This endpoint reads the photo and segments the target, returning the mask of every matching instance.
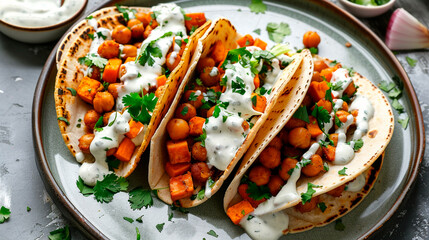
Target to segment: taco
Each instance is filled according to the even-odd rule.
[[[79,175],[87,185],[93,185],[110,171],[114,170],[117,175],[127,177],[135,169],[155,130],[172,101],[180,84],[183,80],[195,50],[198,38],[203,35],[210,23],[201,12],[187,14],[175,4],[161,4],[152,8],[131,7],[127,8],[118,6],[99,10],[76,25],[63,41],[57,53],[58,69],[55,86],[55,100],[59,126],[67,147],[81,164]]]
[[[262,126],[278,97],[282,94],[290,96],[304,96],[312,75],[307,76],[306,82],[303,78],[293,78],[294,72],[303,70],[301,60],[312,61],[308,50],[290,57],[286,54],[289,50],[286,45],[278,45],[266,51],[266,43],[249,35],[238,37],[235,29],[227,19],[218,19],[198,42],[198,48],[202,48],[201,55],[190,65],[188,82],[183,82],[170,109],[161,123],[151,142],[149,170],[149,183],[152,189],[157,189],[159,198],[169,204],[175,204],[185,207],[192,207],[203,203],[218,191],[224,181],[229,175],[254,138],[258,129]],[[292,113],[300,104],[295,102],[288,105],[283,111]]]
[[[314,71],[309,89],[302,101],[302,104],[293,115],[277,114],[265,122],[245,156],[235,177],[228,188],[224,198],[224,209],[235,224],[240,224],[254,239],[275,239],[289,232],[298,232],[329,223],[355,206],[358,195],[346,190],[346,184],[359,185],[353,191],[360,192],[359,197],[364,197],[372,185],[367,182],[374,170],[367,171],[384,151],[393,134],[394,120],[390,105],[386,98],[376,86],[367,79],[350,69],[346,69],[339,63],[314,55]],[[282,109],[281,104],[274,105],[273,111]],[[328,206],[329,210],[322,212],[323,205]],[[333,199],[327,195],[344,197]],[[320,202],[329,201],[329,206]]]

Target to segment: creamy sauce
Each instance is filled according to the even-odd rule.
[[[60,0],[4,0],[0,2],[0,19],[11,24],[24,27],[44,27],[54,25],[68,19],[78,12],[84,3],[84,0],[65,0],[63,5],[60,6]]]
[[[90,146],[90,153],[95,157],[95,162],[93,163],[84,162],[81,166],[79,170],[79,175],[87,185],[92,186],[96,184],[97,180],[102,180],[104,176],[109,173],[108,166],[106,159],[106,150],[113,148],[118,147],[120,142],[123,140],[125,133],[129,132],[130,128],[128,122],[131,118],[127,110],[123,115],[118,112],[112,113],[109,119],[109,124],[102,128],[102,131],[94,131],[95,136]]]
[[[334,90],[332,90],[332,94],[336,97],[341,98],[345,89],[346,89],[353,80],[349,75],[349,71],[348,70],[343,68],[339,68],[333,73],[330,83],[334,86],[338,86],[338,89]]]
[[[83,162],[85,157],[83,153],[81,152],[77,152],[75,155],[76,160],[80,163]]]
[[[356,179],[350,182],[346,185],[346,191],[355,192],[359,192],[365,186],[366,182],[366,180],[364,174],[360,174]]]
[[[288,228],[289,220],[289,216],[285,213],[283,211],[279,211],[279,212],[267,214],[262,216],[255,216],[247,221],[248,216],[243,217],[243,218],[240,222],[240,224],[246,231],[251,237],[252,239],[257,240],[275,240],[279,238],[283,235],[283,231]]]
[[[369,99],[362,95],[357,95],[355,99],[352,103],[349,109],[350,112],[354,110],[358,110],[358,114],[356,118],[356,127],[357,127],[355,131],[352,139],[355,140],[361,139],[368,130],[369,128],[369,121],[374,115],[374,109]]]
[[[222,171],[224,171],[227,167],[244,141],[245,137],[249,130],[245,132],[242,126],[244,120],[236,114],[227,111],[220,107],[220,112],[217,118],[213,116],[208,118],[208,123],[205,123],[203,127],[205,129],[207,136],[205,140],[205,144],[207,151],[208,162],[209,166],[213,166]]]
[[[335,150],[335,159],[332,164],[340,165],[344,165],[350,162],[354,157],[354,143],[352,140],[349,145],[346,142],[346,133],[348,128],[352,123],[353,125],[354,118],[351,114],[347,116],[347,120],[346,122],[341,124],[341,128],[340,126],[336,131],[337,134],[338,132],[338,141],[337,146]]]

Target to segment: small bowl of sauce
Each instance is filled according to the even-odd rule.
[[[87,0],[9,0],[0,2],[0,31],[6,35],[21,42],[32,43],[45,43],[59,38],[83,13],[87,4]]]
[[[367,18],[378,16],[386,12],[394,5],[395,1],[396,0],[340,0],[340,2],[344,7],[345,9],[354,15],[358,17]]]

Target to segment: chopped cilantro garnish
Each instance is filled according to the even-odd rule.
[[[66,89],[70,91],[72,95],[72,96],[76,96],[77,93],[75,89],[73,88],[67,87]]]
[[[94,40],[94,34],[89,33],[87,34],[90,39],[93,40]]]
[[[172,206],[171,204],[171,210],[176,210],[180,212],[186,214],[190,212],[186,209],[182,207],[178,206],[177,206],[173,204]]]
[[[9,219],[11,213],[10,209],[7,208],[3,206],[0,209],[0,223],[4,223],[5,221]]]
[[[267,6],[261,1],[263,0],[252,0],[250,5],[249,6],[249,7],[252,13],[253,12],[258,14],[259,13],[265,13],[265,12],[267,8]]]
[[[329,88],[325,93],[325,100],[327,100],[331,102],[332,103],[333,103],[332,92],[331,88]]]
[[[407,56],[406,59],[406,60],[411,67],[415,67],[417,62],[419,61],[415,59],[413,59]]]
[[[94,130],[98,132],[102,131],[103,130],[102,126],[103,128],[103,116],[99,116],[101,117],[99,118],[94,126]]]
[[[404,106],[400,103],[399,102],[397,99],[394,99],[392,103],[392,107],[398,111],[400,113],[402,113],[404,110]]]
[[[309,117],[307,112],[307,108],[304,106],[300,106],[297,110],[293,115],[293,118],[301,119],[302,120],[308,123],[309,123]]]
[[[237,76],[236,79],[236,81],[232,80],[231,84],[232,90],[233,92],[238,93],[242,95],[245,93],[245,89],[246,85],[245,86],[244,80]]]
[[[130,222],[128,223],[133,223],[134,221],[134,219],[127,217],[123,217],[124,220]]]
[[[309,49],[312,55],[313,54],[318,54],[318,48],[313,47],[309,48]]]
[[[70,231],[68,226],[63,227],[65,228],[60,228],[50,232],[50,235],[48,236],[49,240],[70,240],[71,238]]]
[[[78,61],[81,65],[85,65],[89,67],[90,67],[93,65],[94,65],[102,69],[103,69],[108,62],[108,60],[104,58],[100,57],[93,53],[91,54],[89,54],[84,57],[79,58]]]
[[[205,189],[201,189],[198,193],[196,199],[198,200],[202,200],[204,198],[205,194]]]
[[[396,87],[392,89],[388,94],[389,97],[393,99],[398,98],[401,96],[402,92],[399,88]]]
[[[402,119],[398,119],[398,123],[400,123],[403,129],[406,129],[408,125],[409,121],[409,116],[407,115],[406,117]]]
[[[266,29],[268,32],[268,33],[270,40],[275,41],[273,42],[279,43],[283,42],[284,37],[289,35],[292,33],[288,24],[283,22],[279,23],[271,22],[269,24],[268,22]]]
[[[211,230],[208,232],[207,233],[207,234],[212,236],[216,238],[218,237],[218,236],[215,231]]]
[[[156,225],[157,230],[161,233],[164,227],[165,223],[161,223]]]
[[[103,38],[101,39],[106,40],[107,37],[102,34],[102,32],[97,32],[98,39],[99,38]]]
[[[84,19],[88,20],[93,19],[93,16],[89,15],[91,16],[89,16]]]
[[[125,21],[128,22],[130,20],[129,15],[130,12],[134,14],[138,12],[134,9],[131,9],[122,7],[118,4],[116,4],[116,9],[117,7],[118,12],[122,13]]]
[[[143,66],[147,63],[149,66],[153,66],[155,62],[154,58],[162,58],[162,52],[160,48],[155,46],[157,41],[160,39],[167,37],[172,36],[172,32],[168,32],[166,33],[160,37],[154,40],[153,40],[145,46],[136,60],[139,64]]]
[[[232,65],[230,67],[228,64],[232,62],[233,63],[238,62],[241,56],[241,58],[243,58],[245,57],[250,59],[252,57],[252,53],[251,53],[244,47],[236,49],[234,49],[229,51],[225,60],[221,66],[222,69],[226,69],[228,65],[231,69]]]
[[[140,240],[141,238],[140,232],[137,226],[136,229],[136,240]]]
[[[136,222],[143,223],[142,217],[145,215],[143,215],[139,217],[135,220],[138,221]]]
[[[318,106],[316,102],[313,112],[310,114],[317,119],[319,126],[323,131],[324,127],[324,123],[329,123],[331,118],[331,116],[328,111],[321,106]]]
[[[287,173],[289,173],[287,174],[291,176],[293,173],[295,168],[290,168],[292,169],[289,169]]]
[[[301,166],[302,167],[304,167],[311,163],[311,160],[310,159],[302,158],[299,163]]]
[[[199,78],[198,77],[195,81],[198,86],[203,86],[202,80]]]
[[[339,175],[343,176],[347,176],[348,174],[347,175],[346,170],[349,168],[345,167],[339,171],[338,172]]]
[[[110,140],[108,141],[113,141],[112,138],[110,138],[105,136],[100,139]]]
[[[335,114],[334,118],[335,122],[335,124],[337,127],[341,127],[343,123],[341,121],[337,115]]]
[[[113,196],[114,194],[119,192],[120,191],[126,191],[128,187],[128,183],[126,179],[122,177],[120,177],[113,173],[106,175],[102,181],[97,181],[93,189],[95,198],[98,202],[103,202],[107,203],[113,200]]]
[[[195,93],[196,92],[191,92],[189,97],[188,100],[191,101],[196,101],[198,97]]]
[[[311,201],[311,199],[313,195],[316,191],[312,188],[318,188],[323,187],[319,185],[315,185],[309,182],[308,181],[307,188],[307,192],[305,193],[301,193],[301,196],[302,204],[306,204],[304,203]]]
[[[203,134],[202,134],[198,137],[193,140],[198,141],[202,142],[201,143],[201,146],[204,147],[205,147],[205,140],[207,136],[206,133],[205,129],[203,127]]]
[[[133,119],[144,124],[148,124],[150,122],[151,116],[148,112],[152,112],[155,108],[158,99],[153,92],[142,97],[140,97],[139,93],[130,93],[129,95],[125,95],[122,100],[125,106],[128,106],[127,110],[130,114]]]
[[[249,221],[255,217],[252,215],[248,215],[247,220],[248,221]]]
[[[354,141],[354,151],[358,151],[364,144],[363,140],[361,139],[357,139],[359,140]]]
[[[147,208],[152,206],[153,204],[153,199],[151,195],[151,191],[147,189],[144,189],[140,187],[138,187],[129,192],[129,201],[132,210],[140,209],[143,207]]]
[[[325,203],[323,202],[319,202],[317,205],[317,206],[323,213],[326,209],[327,208]]]
[[[70,122],[64,117],[58,117],[57,119],[66,123],[66,125],[70,125]]]
[[[175,39],[175,43],[180,47],[182,46],[182,40],[180,39]]]
[[[190,35],[191,35],[196,31],[198,27],[196,26],[192,26],[191,30],[189,34]]]
[[[259,35],[261,34],[261,30],[262,29],[258,28],[253,31],[253,32]]]
[[[223,77],[222,77],[220,82],[220,86],[226,86],[227,81],[227,77],[225,76]]]
[[[78,188],[79,189],[81,194],[85,196],[85,197],[93,194],[94,192],[93,188],[89,187],[86,185],[84,183],[81,177],[79,177],[79,178],[76,182],[76,184]]]
[[[31,210],[31,209],[28,205],[27,207],[27,212],[30,212]]]
[[[256,107],[257,103],[257,96],[255,95],[251,97],[251,101],[253,106]]]
[[[108,165],[109,171],[114,171],[114,170],[119,168],[120,162],[120,160],[115,157],[112,154],[111,156],[107,156],[106,161]]]
[[[188,112],[189,108],[186,106],[185,105],[180,114],[183,116],[185,116]]]
[[[345,229],[345,225],[343,224],[341,219],[337,219],[335,222],[335,230],[342,231],[346,230]]]
[[[382,81],[379,86],[379,88],[386,92],[388,92],[392,90],[394,87],[395,89],[396,84],[392,82]]]
[[[265,95],[268,91],[263,87],[259,87],[261,88],[257,88],[255,91],[255,93],[259,94],[260,95]]]
[[[253,182],[249,182],[248,186],[249,186],[246,192],[247,193],[250,195],[248,196],[255,200],[268,199],[272,196],[269,189],[266,185],[258,186],[254,183]]]
[[[220,109],[219,105],[216,105],[213,112],[213,117],[218,118],[220,113]]]
[[[172,212],[168,214],[168,221],[172,221],[173,216],[174,216],[173,212]]]
[[[329,171],[329,166],[327,162],[324,162],[323,165],[324,171],[327,172]]]

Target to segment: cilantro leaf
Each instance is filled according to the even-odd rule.
[[[205,147],[205,140],[207,136],[206,133],[205,129],[203,127],[203,134],[202,134],[198,137],[193,140],[198,141],[202,142],[201,143],[201,146],[204,147]]]
[[[302,158],[299,162],[299,164],[302,166],[300,167],[305,167],[306,166],[312,162],[310,159]]]
[[[397,99],[394,99],[392,103],[392,107],[398,111],[400,113],[402,113],[404,110],[404,106],[400,103],[399,102]]]
[[[363,140],[361,139],[357,139],[359,140],[354,141],[354,151],[358,151],[364,144]]]
[[[127,109],[133,119],[144,124],[148,124],[151,120],[151,116],[149,112],[153,112],[154,109],[158,100],[154,93],[147,94],[142,97],[140,97],[139,93],[130,93],[129,95],[125,95],[122,100],[124,105],[129,107]]]
[[[311,199],[313,195],[316,191],[312,188],[314,187],[315,188],[323,187],[319,185],[315,185],[309,182],[308,181],[307,188],[307,192],[303,193],[301,193],[301,196],[302,204],[306,204],[304,203],[311,201]]]
[[[399,123],[401,124],[403,129],[407,129],[407,128],[409,121],[409,116],[405,116],[407,117],[403,119],[398,119],[398,123]]]
[[[250,5],[249,6],[249,7],[251,11],[251,12],[258,13],[265,13],[265,12],[267,8],[267,6],[261,1],[263,0],[252,0]]]
[[[189,109],[186,105],[182,110],[180,114],[183,116],[185,116],[188,112]]]
[[[97,201],[103,203],[103,202],[107,203],[113,200],[113,195],[118,192],[121,191],[125,191],[128,187],[128,183],[126,179],[122,177],[120,177],[113,173],[106,175],[102,181],[97,181],[97,182],[93,189],[95,198]]]
[[[123,217],[124,220],[130,222],[128,223],[132,223],[135,221],[131,218],[127,217]]]
[[[128,22],[130,20],[129,15],[130,12],[134,14],[138,12],[134,9],[131,9],[122,7],[118,4],[116,4],[116,9],[117,7],[118,12],[122,13],[125,20],[126,21]]]
[[[189,97],[188,100],[191,101],[196,101],[198,97],[195,93],[196,92],[191,92]]]
[[[345,229],[345,225],[343,224],[341,219],[337,219],[335,222],[335,230],[342,231],[346,230]]]
[[[86,185],[84,183],[81,177],[79,175],[79,179],[76,182],[76,184],[81,194],[85,196],[86,197],[94,193],[94,192],[93,188],[89,187]]]
[[[258,28],[253,31],[253,32],[259,35],[261,34],[261,30],[262,29]]]
[[[157,230],[161,233],[164,227],[165,223],[160,223],[162,224],[157,224],[156,226]]]
[[[248,221],[249,221],[255,217],[252,215],[248,215],[247,220]]]
[[[318,106],[316,102],[314,109],[311,114],[311,115],[317,119],[319,126],[323,131],[324,127],[324,123],[329,123],[331,119],[331,116],[328,111],[321,106]]]
[[[419,61],[415,59],[413,59],[407,56],[406,59],[406,60],[411,67],[415,67],[417,62]]]
[[[216,238],[218,237],[218,236],[215,231],[211,230],[208,232],[207,233],[207,234],[212,236]]]
[[[180,212],[186,214],[190,212],[186,209],[182,207],[176,206],[174,204],[172,205],[171,206],[171,210],[176,210]]]
[[[325,203],[323,202],[319,202],[317,205],[317,206],[323,213],[326,209],[327,208]]]
[[[379,88],[384,91],[387,92],[391,91],[396,85],[395,83],[391,82],[390,83],[386,81],[382,81],[379,85]]]
[[[115,157],[112,154],[111,156],[107,156],[106,161],[108,165],[109,171],[114,171],[114,170],[119,168],[120,162],[120,160]]]
[[[207,181],[208,186],[211,188],[213,188],[213,186],[214,186],[216,182],[210,177],[209,177]]]
[[[325,93],[325,99],[331,102],[332,104],[333,102],[332,94],[332,90],[330,87]],[[332,105],[334,105],[333,103]]]
[[[137,226],[136,229],[136,240],[140,240],[141,238],[140,232]]]
[[[229,63],[233,63],[238,62],[240,58],[247,57],[250,59],[252,57],[252,53],[250,53],[247,49],[246,51],[246,47],[241,47],[243,48],[234,49],[229,51],[225,60],[221,66],[222,69],[226,69],[227,64]]]
[[[285,36],[287,36],[291,34],[291,32],[290,28],[288,24],[283,22],[279,23],[272,22],[268,23],[266,29],[268,32],[268,33],[270,40],[275,41],[273,42],[279,43],[283,42]]]
[[[101,117],[99,118],[94,126],[94,130],[98,132],[102,131],[103,130],[102,126],[103,128],[103,116],[99,116]]]
[[[337,127],[341,127],[343,123],[341,121],[337,115],[335,114],[334,116],[335,124]]]
[[[136,188],[129,192],[129,200],[130,205],[133,210],[140,209],[143,207],[147,208],[153,205],[153,199],[151,195],[151,191],[150,190],[139,187],[140,188]]]
[[[393,99],[398,98],[399,98],[402,93],[402,91],[398,88],[396,87],[392,89],[388,94],[389,97]]]
[[[137,56],[136,62],[143,66],[147,63],[149,66],[153,66],[155,62],[154,57],[158,58],[162,58],[162,53],[161,49],[155,46],[156,42],[160,39],[167,37],[172,36],[173,32],[168,32],[156,39],[151,41],[149,44],[145,45],[144,50],[143,49],[138,57]]]
[[[349,168],[345,167],[339,171],[338,172],[339,175],[343,176],[347,176],[348,174],[347,175],[346,170]]]
[[[313,47],[309,48],[309,49],[312,55],[313,54],[318,54],[318,48]]]
[[[264,198],[267,199],[271,198],[271,194],[269,189],[266,185],[258,186],[254,183],[253,182],[249,182],[248,186],[249,186],[247,190],[246,191],[252,199],[256,200],[260,200]]]
[[[70,87],[65,88],[70,91],[72,95],[72,96],[76,96],[77,93],[75,89]]]
[[[325,161],[323,164],[324,171],[327,171],[325,172],[329,171],[329,166]]]
[[[9,219],[11,213],[10,209],[7,208],[3,206],[0,209],[0,224],[5,222],[5,221]]]
[[[102,69],[102,68],[106,67],[105,66],[108,62],[108,60],[99,56],[98,56],[94,53],[90,54],[89,54],[84,57],[79,58],[78,61],[81,65],[85,65],[89,67],[90,67],[93,65],[94,65]]]
[[[251,101],[253,106],[256,107],[257,105],[257,96],[255,95],[251,97]]]
[[[66,125],[70,125],[70,122],[64,117],[59,117],[56,119],[62,121],[66,123]]]
[[[70,240],[71,238],[71,237],[68,225],[63,228],[60,228],[56,230],[50,232],[50,235],[48,236],[49,240]]]
[[[28,205],[27,207],[27,212],[30,212],[31,210],[31,209]]]
[[[297,110],[293,115],[293,118],[301,119],[302,120],[308,123],[309,123],[309,118],[307,110],[308,109],[304,106],[300,106]]]

